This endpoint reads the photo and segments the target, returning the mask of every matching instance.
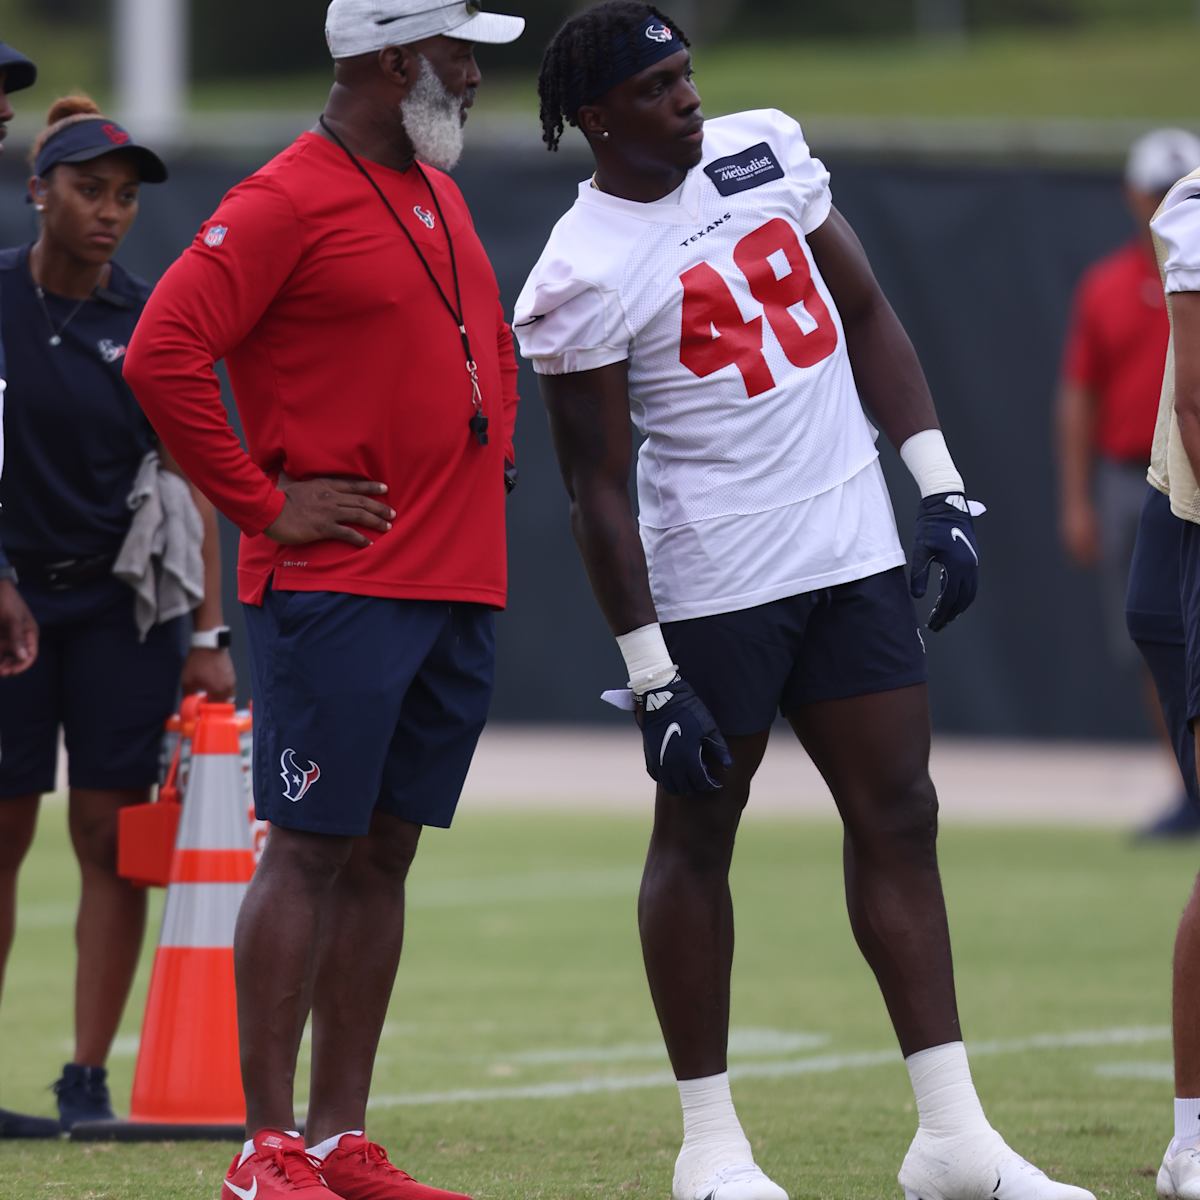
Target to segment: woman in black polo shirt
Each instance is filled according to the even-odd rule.
[[[55,1087],[62,1126],[112,1115],[104,1068],[138,960],[145,923],[146,893],[117,878],[115,870],[116,817],[121,806],[146,801],[155,780],[163,723],[174,707],[180,685],[226,700],[235,686],[221,619],[216,517],[207,502],[197,504],[204,518],[204,599],[197,610],[190,655],[182,617],[155,624],[141,641],[135,619],[134,591],[113,575],[113,565],[133,521],[128,499],[147,453],[159,448],[155,435],[121,377],[122,357],[150,289],[111,260],[137,215],[139,185],[166,179],[163,163],[83,96],[57,101],[34,148],[30,196],[38,216],[39,236],[32,245],[0,251],[0,317],[8,369],[4,408],[4,474],[0,484],[0,602],[7,617],[24,607],[37,629],[37,654],[32,663],[0,655],[0,977],[13,935],[17,870],[33,837],[40,796],[54,787],[59,729],[65,733],[70,778],[69,828],[82,875],[75,1002],[75,1055]],[[25,1133],[54,1132],[56,1123],[31,1121]]]

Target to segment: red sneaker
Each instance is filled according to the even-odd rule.
[[[277,1197],[284,1197],[288,1200],[344,1200],[326,1186],[319,1173],[316,1161],[307,1154],[303,1139],[272,1130],[263,1130],[253,1138],[255,1152],[239,1166],[240,1153],[234,1158],[223,1185],[220,1200],[273,1200]]]
[[[345,1134],[337,1146],[320,1164],[320,1170],[328,1186],[344,1200],[471,1200],[462,1194],[424,1185],[390,1163],[385,1150],[362,1135]]]

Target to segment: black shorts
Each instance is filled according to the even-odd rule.
[[[141,790],[157,782],[164,725],[176,704],[185,651],[183,618],[152,627],[145,642],[138,642],[132,589],[112,577],[64,590],[53,590],[22,584],[19,591],[39,625],[39,654],[33,666],[23,674],[0,680],[0,799],[48,792],[54,789],[60,726],[65,734],[70,786],[97,790]]]
[[[254,793],[257,818],[285,828],[338,836],[367,835],[376,808],[416,824],[449,828],[492,697],[494,669],[494,610],[478,604],[392,599],[340,593],[268,590],[261,606],[244,605],[253,672],[254,706]]]
[[[1133,642],[1183,646],[1186,640],[1184,623],[1181,569],[1185,537],[1189,523],[1174,515],[1167,497],[1147,483],[1129,571],[1125,608],[1126,627]]]
[[[693,686],[727,736],[745,736],[771,727],[777,712],[787,715],[807,704],[883,692],[927,682],[925,649],[904,568],[899,567],[862,579],[735,612],[663,624],[664,638],[683,678]]]
[[[1173,515],[1168,498],[1147,484],[1131,566],[1126,601],[1126,623],[1130,637],[1139,649],[1152,676],[1186,792],[1195,804],[1200,804],[1194,740],[1190,726],[1200,704],[1200,634],[1198,600],[1196,525]],[[1184,622],[1184,603],[1191,606],[1190,636]],[[1184,578],[1189,578],[1190,599],[1185,599]],[[1185,546],[1188,565],[1185,572]]]

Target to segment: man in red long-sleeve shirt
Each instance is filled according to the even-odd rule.
[[[411,1181],[363,1133],[371,1070],[401,950],[405,880],[423,825],[449,826],[492,692],[494,611],[506,598],[504,502],[517,404],[515,358],[494,275],[460,192],[445,174],[462,152],[462,127],[480,81],[473,44],[512,42],[524,28],[521,19],[480,12],[474,3],[421,0],[332,0],[325,30],[337,69],[320,125],[230,192],[150,300],[126,359],[126,377],[162,439],[191,478],[242,530],[238,593],[245,604],[254,678],[256,808],[274,829],[237,921],[234,940],[248,1143],[230,1168],[221,1200],[302,1196],[303,1200],[446,1200],[452,1195]],[[305,1142],[294,1133],[293,1086],[298,1044],[312,1000],[313,1068]],[[212,365],[226,360],[249,452],[228,425]]]

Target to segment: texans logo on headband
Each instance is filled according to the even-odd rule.
[[[573,122],[580,106],[597,102],[605,93],[631,77],[682,51],[687,42],[669,24],[655,16],[648,16],[629,28],[615,30],[611,37],[610,55],[606,68],[596,75],[578,66],[568,86],[564,111],[570,114]]]

